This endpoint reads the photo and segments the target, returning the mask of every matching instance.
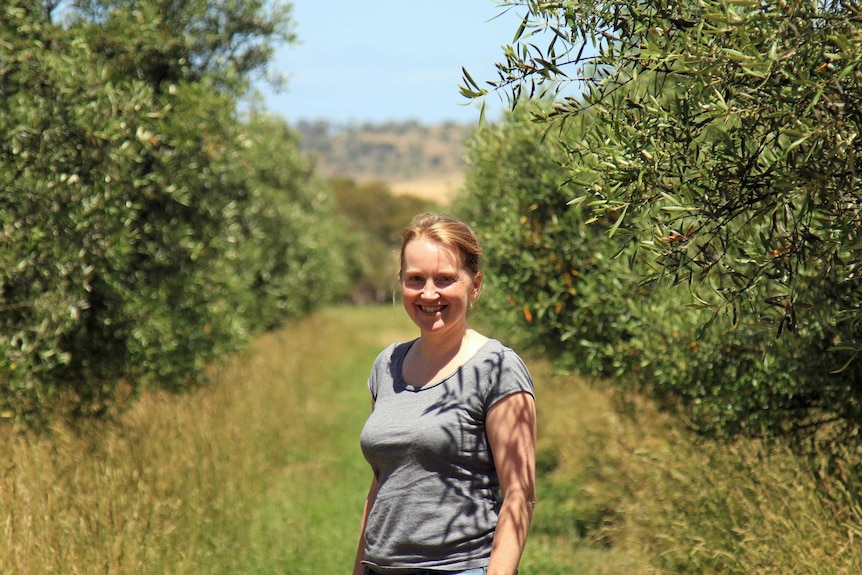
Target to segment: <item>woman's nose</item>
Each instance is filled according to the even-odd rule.
[[[422,297],[426,299],[434,299],[438,296],[435,284],[434,284],[433,280],[428,280],[423,287],[422,292]]]

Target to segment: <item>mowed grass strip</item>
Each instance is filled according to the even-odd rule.
[[[249,351],[216,372],[213,385],[185,394],[147,393],[114,424],[96,424],[77,429],[59,426],[46,438],[18,435],[6,427],[0,452],[7,463],[0,481],[0,535],[0,573],[21,575],[50,573],[107,574],[334,574],[348,572],[353,561],[363,501],[372,475],[359,450],[358,436],[371,407],[365,383],[374,358],[386,344],[416,336],[416,330],[399,306],[332,308],[259,338]],[[579,488],[544,476],[540,478],[540,502],[522,570],[525,575],[568,573],[577,565],[582,573],[614,573],[614,551],[595,547],[573,535],[567,503]],[[565,453],[562,436],[549,430],[570,413],[567,401],[548,388],[548,369],[542,362],[531,362],[540,402],[541,431]]]
[[[359,434],[372,406],[366,383],[372,362],[383,346],[392,341],[412,338],[415,330],[399,310],[388,307],[331,309],[321,316],[323,325],[316,336],[306,335],[316,342],[304,354],[305,370],[278,373],[274,377],[288,382],[295,400],[293,411],[285,416],[284,424],[293,428],[292,441],[282,447],[289,452],[288,461],[268,489],[266,498],[270,503],[261,509],[260,523],[272,534],[283,536],[284,554],[276,572],[303,574],[350,572],[358,538],[362,508],[371,478],[371,472],[359,449]],[[293,341],[295,334],[284,333],[262,342],[260,349],[275,370],[279,370],[278,362],[271,361],[282,353],[292,353],[284,344]]]

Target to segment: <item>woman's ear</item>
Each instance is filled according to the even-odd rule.
[[[481,289],[483,281],[483,276],[482,272],[478,272],[473,279],[473,284],[471,292],[471,299],[475,301],[479,296]]]

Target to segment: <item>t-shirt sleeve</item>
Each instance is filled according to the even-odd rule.
[[[501,354],[499,368],[492,376],[485,403],[487,409],[506,397],[515,393],[526,392],[535,397],[534,386],[528,368],[518,354],[509,348],[505,348]]]
[[[380,352],[373,365],[367,382],[367,386],[373,400],[377,400],[380,382],[386,380],[386,374],[392,364],[398,344],[392,344]]]
[[[380,381],[379,373],[381,366],[385,361],[387,350],[384,350],[378,355],[373,364],[367,381],[367,386],[373,400],[377,400],[379,380]]]
[[[373,401],[377,401],[377,382],[374,370],[372,370],[367,381],[367,386],[370,393]]]

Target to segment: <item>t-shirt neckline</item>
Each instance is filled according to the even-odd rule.
[[[419,387],[407,383],[403,375],[403,364],[407,354],[414,344],[418,342],[420,338],[416,338],[403,347],[403,351],[396,360],[395,373],[399,386],[404,390],[416,393],[435,388],[445,383],[460,372],[480,355],[486,347],[496,340],[493,338],[488,338],[476,351],[451,373],[437,382]]]

